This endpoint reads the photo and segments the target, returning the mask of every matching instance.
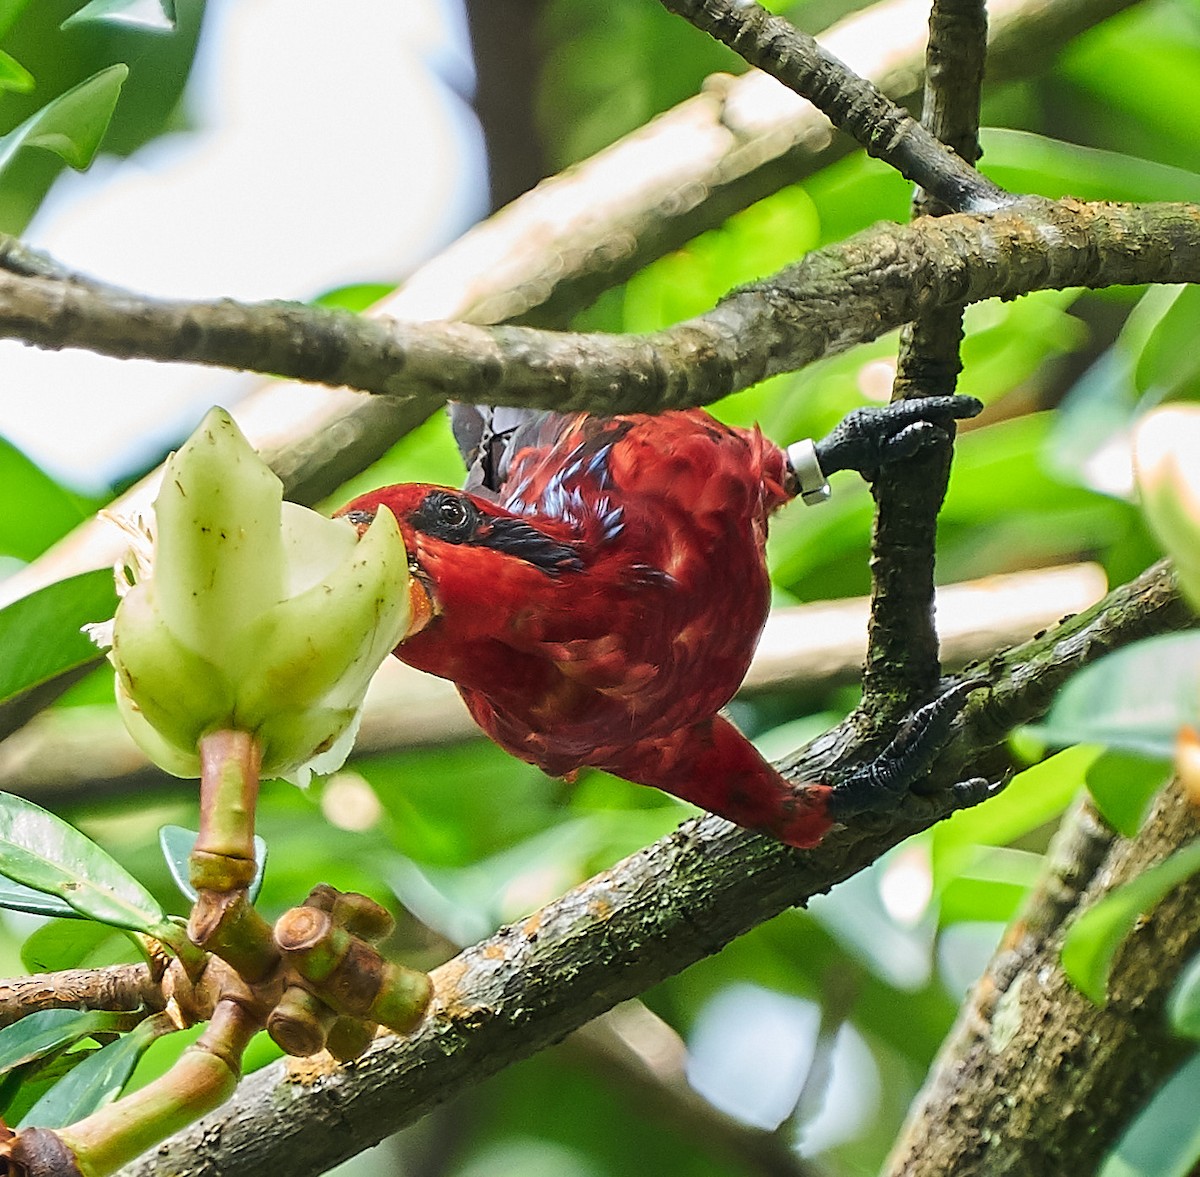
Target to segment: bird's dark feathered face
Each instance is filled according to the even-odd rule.
[[[426,598],[426,603],[414,602],[422,618],[414,617],[414,633],[435,617],[446,616],[458,625],[474,629],[474,614],[526,605],[531,595],[584,566],[568,526],[553,520],[530,521],[476,495],[446,487],[424,484],[401,484],[366,493],[337,513],[363,528],[369,524],[380,507],[387,507],[396,518],[407,548],[410,571]]]

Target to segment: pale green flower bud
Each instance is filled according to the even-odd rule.
[[[1138,424],[1134,436],[1134,466],[1142,503],[1152,529],[1176,565],[1182,590],[1195,607],[1200,608],[1200,405],[1179,403],[1158,408],[1145,415]]]
[[[306,784],[311,774],[332,772],[342,765],[353,742],[367,685],[378,665],[403,638],[409,623],[409,581],[405,548],[394,517],[383,508],[361,536],[355,526],[282,501],[281,481],[260,459],[224,410],[214,408],[183,447],[166,462],[152,528],[123,524],[139,545],[116,570],[122,598],[111,626],[92,627],[93,637],[111,648],[119,707],[134,741],[163,769],[178,776],[200,776],[198,742],[218,729],[253,733],[262,750],[262,773]]]

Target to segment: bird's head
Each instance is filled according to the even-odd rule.
[[[410,637],[439,618],[439,629],[450,627],[462,635],[483,631],[489,611],[526,605],[567,573],[580,571],[584,564],[568,523],[541,517],[527,518],[479,496],[448,487],[417,483],[382,488],[360,496],[337,513],[363,529],[369,525],[381,505],[387,507],[397,520],[407,548],[409,567],[413,577],[413,622]]]

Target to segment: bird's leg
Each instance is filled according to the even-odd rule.
[[[851,412],[823,440],[798,442],[787,448],[788,459],[802,497],[809,503],[822,501],[829,496],[826,480],[833,472],[853,469],[872,481],[882,465],[911,457],[940,438],[953,435],[956,420],[976,416],[982,409],[982,404],[973,397],[954,395],[910,398],[881,407],[860,408]]]
[[[947,741],[951,726],[971,692],[986,684],[981,680],[968,680],[953,687],[909,716],[890,743],[872,760],[837,780],[829,799],[829,811],[834,821],[842,823],[862,813],[886,811],[895,807],[927,772]],[[956,808],[981,801],[1000,788],[983,778],[974,778],[954,785]]]

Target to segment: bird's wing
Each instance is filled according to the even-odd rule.
[[[490,498],[498,498],[509,478],[515,455],[527,448],[544,446],[561,432],[571,417],[547,410],[469,404],[452,402],[449,411],[454,438],[467,466],[466,490]]]

